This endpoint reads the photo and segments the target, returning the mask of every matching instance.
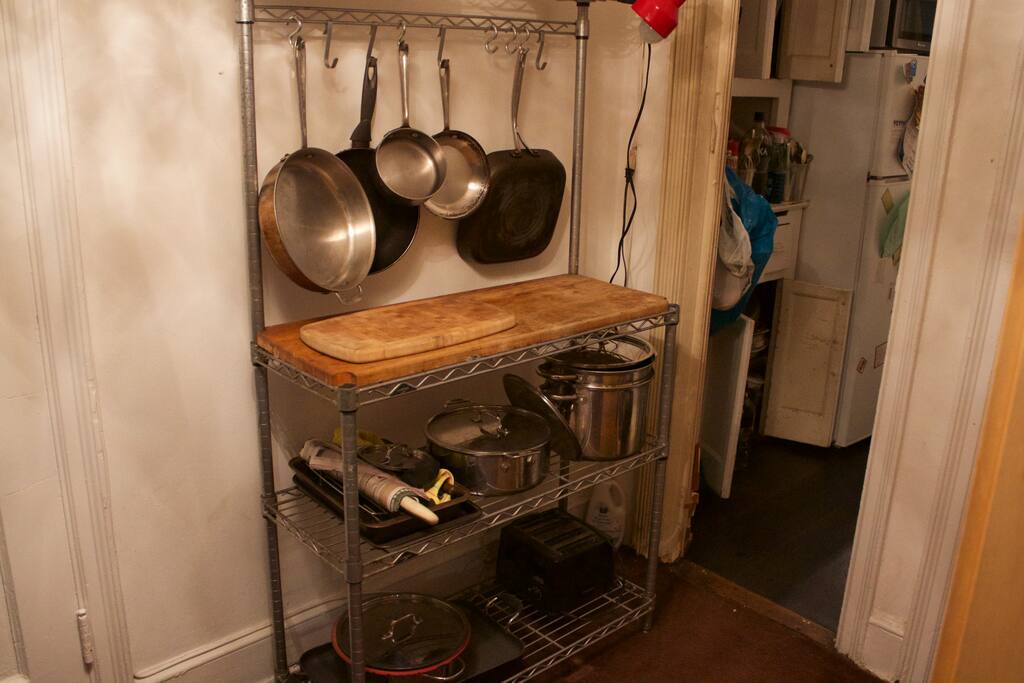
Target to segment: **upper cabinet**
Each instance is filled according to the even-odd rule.
[[[782,7],[782,26],[779,44],[778,74],[781,78],[841,83],[847,40],[851,0],[785,0]]]
[[[850,16],[846,44],[846,52],[865,52],[869,50],[873,21],[875,0],[852,0],[850,6]]]
[[[826,82],[842,82],[845,53],[868,51],[874,15],[875,0],[741,0],[740,20],[738,28],[735,76],[742,79],[768,79],[773,78]]]
[[[771,79],[772,56],[777,8],[777,0],[741,0],[740,17],[737,40],[737,48],[734,75],[739,78],[764,79]]]

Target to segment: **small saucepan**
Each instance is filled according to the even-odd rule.
[[[426,209],[438,217],[450,220],[456,220],[466,217],[478,208],[486,196],[490,183],[490,171],[486,153],[478,141],[463,131],[450,129],[450,63],[449,59],[441,59],[439,66],[444,129],[434,136],[446,158],[446,177],[441,187],[425,204]],[[445,29],[441,29],[439,59],[443,50]]]
[[[404,37],[404,28],[403,35],[399,42],[399,67],[402,115],[402,124],[384,137],[376,152],[376,167],[382,186],[398,200],[413,205],[421,205],[435,194],[443,184],[446,173],[446,160],[439,144],[429,135],[410,126],[408,98],[408,73],[409,49]]]

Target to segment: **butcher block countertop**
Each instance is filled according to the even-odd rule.
[[[435,301],[450,306],[452,302],[483,303],[510,310],[515,316],[516,324],[507,330],[467,342],[417,354],[367,363],[345,362],[317,352],[300,340],[300,330],[309,320],[267,327],[257,337],[257,344],[274,357],[332,387],[348,384],[363,386],[379,383],[463,362],[475,357],[492,355],[616,324],[667,312],[670,306],[664,297],[625,288],[578,275],[561,275],[422,300],[420,304]],[[408,304],[394,304],[371,310],[385,311]]]

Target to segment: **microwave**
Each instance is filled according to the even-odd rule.
[[[937,0],[875,0],[870,48],[891,49],[927,54],[929,51],[937,4]]]

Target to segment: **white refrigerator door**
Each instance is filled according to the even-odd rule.
[[[898,158],[898,147],[914,105],[914,91],[918,85],[924,85],[928,63],[928,56],[888,53],[883,56],[877,103],[877,120],[869,176],[879,178],[902,176],[908,175]],[[914,74],[911,82],[907,80],[910,73]]]
[[[847,446],[871,436],[884,364],[897,275],[897,270],[891,259],[881,257],[881,233],[888,209],[906,197],[910,189],[909,180],[887,181],[876,180],[868,183],[862,247],[860,252],[857,283],[854,289],[848,339],[834,437],[836,445]]]
[[[804,214],[797,257],[796,279],[839,289],[853,289],[856,279],[856,255],[859,251],[863,218],[865,180],[869,175],[875,133],[883,56],[879,53],[848,54],[843,84],[794,83],[789,130],[815,156],[808,170],[804,197],[811,201]]]

